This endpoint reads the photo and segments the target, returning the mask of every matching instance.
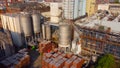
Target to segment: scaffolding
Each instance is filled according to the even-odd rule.
[[[82,48],[83,50],[87,50],[88,52],[94,54],[92,53],[96,54],[100,54],[109,53],[113,55],[117,58],[120,58],[120,34],[115,33],[111,32],[109,31],[111,30],[103,31],[96,29],[86,27],[82,26],[74,25],[79,31],[80,36],[81,40]]]

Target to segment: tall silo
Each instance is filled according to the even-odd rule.
[[[29,14],[22,14],[21,16],[21,20],[23,31],[25,35],[25,37],[30,36],[34,35],[33,34],[32,21],[31,15]]]
[[[46,37],[45,33],[46,34],[45,26],[46,25],[42,24],[42,37],[45,41]]]
[[[19,14],[3,14],[1,15],[2,23],[5,33],[6,32],[9,30],[11,35],[12,39],[13,42],[16,47],[21,47],[23,45],[24,41],[22,40],[23,38],[24,37],[20,34],[24,33],[21,31],[21,25],[20,18]]]
[[[51,40],[51,26],[47,23],[46,25],[45,23],[46,33],[46,40]]]
[[[69,24],[65,23],[61,23],[59,26],[59,47],[70,47],[71,41],[71,26]]]
[[[32,14],[33,26],[34,32],[35,34],[40,33],[40,28],[41,30],[40,25],[40,14],[36,13],[37,14]]]

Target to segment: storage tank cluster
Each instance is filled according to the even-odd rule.
[[[34,40],[36,39],[34,38],[40,38],[41,30],[42,32],[41,28],[42,30],[41,25],[42,22],[43,24],[43,20],[41,20],[41,18],[44,19],[44,18],[41,17],[41,15],[37,13],[29,14],[31,13],[20,13],[16,14],[12,13],[14,14],[2,14],[1,17],[3,27],[4,31],[9,30],[11,34],[14,44],[19,47],[23,45],[28,42],[30,42]],[[25,41],[26,39],[26,43]]]
[[[23,43],[22,33],[23,33],[21,29],[20,19],[20,15],[18,14],[2,14],[1,17],[2,25],[5,33],[6,31],[6,34],[9,29],[14,45],[18,46],[18,47],[22,45]]]

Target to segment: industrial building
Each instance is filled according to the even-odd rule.
[[[86,0],[63,0],[63,14],[64,12],[63,16],[65,19],[69,19],[73,20],[77,18],[85,15],[86,13],[86,8],[85,10],[86,4]]]
[[[87,21],[83,22],[76,22],[76,27],[78,28],[80,36],[82,48],[84,53],[86,51],[87,53],[96,55],[109,53],[113,55],[117,58],[120,58],[120,46],[119,46],[120,44],[119,39],[120,39],[119,35],[120,31],[119,29],[120,21],[119,14],[118,16],[114,16],[110,14],[100,13],[99,15],[99,13],[89,18]]]
[[[98,60],[96,58],[97,56],[101,57],[101,55],[109,53],[113,55],[115,58],[120,59],[120,13],[120,8],[119,4],[108,4],[110,0],[103,0],[105,1],[99,0],[45,0],[42,2],[37,3],[37,1],[41,1],[39,0],[18,0],[22,2],[15,2],[5,6],[5,13],[0,15],[1,19],[0,20],[2,24],[2,29],[1,29],[3,33],[0,33],[0,60],[2,59],[2,61],[0,61],[0,66],[2,64],[1,63],[8,68],[11,67],[20,68],[25,66],[29,66],[38,64],[40,67],[45,68],[85,68],[91,63]],[[22,48],[26,48],[26,51],[19,52],[17,51],[22,49]],[[39,66],[36,66],[32,68],[36,68]],[[3,58],[6,58],[5,61]],[[9,2],[4,2],[7,3]],[[108,3],[106,4],[103,3]],[[5,41],[10,41],[8,42]],[[15,54],[14,52],[15,49]]]
[[[3,26],[4,32],[6,32],[6,30],[10,31],[10,33],[12,37],[13,42],[15,46],[20,47],[26,44],[29,45],[27,44],[31,45],[32,41],[37,40],[39,39],[42,34],[39,33],[42,32],[42,27],[41,22],[42,24],[41,20],[42,22],[41,15],[38,13],[39,14],[35,13],[31,14],[27,13],[18,13],[14,14],[14,13],[12,14],[5,14],[1,15],[2,24]],[[34,42],[33,45],[36,45]]]

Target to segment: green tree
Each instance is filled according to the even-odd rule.
[[[119,0],[115,0],[115,3],[119,3]]]
[[[98,62],[96,66],[96,68],[115,68],[115,60],[113,56],[114,55],[108,54],[105,55],[98,60]]]

